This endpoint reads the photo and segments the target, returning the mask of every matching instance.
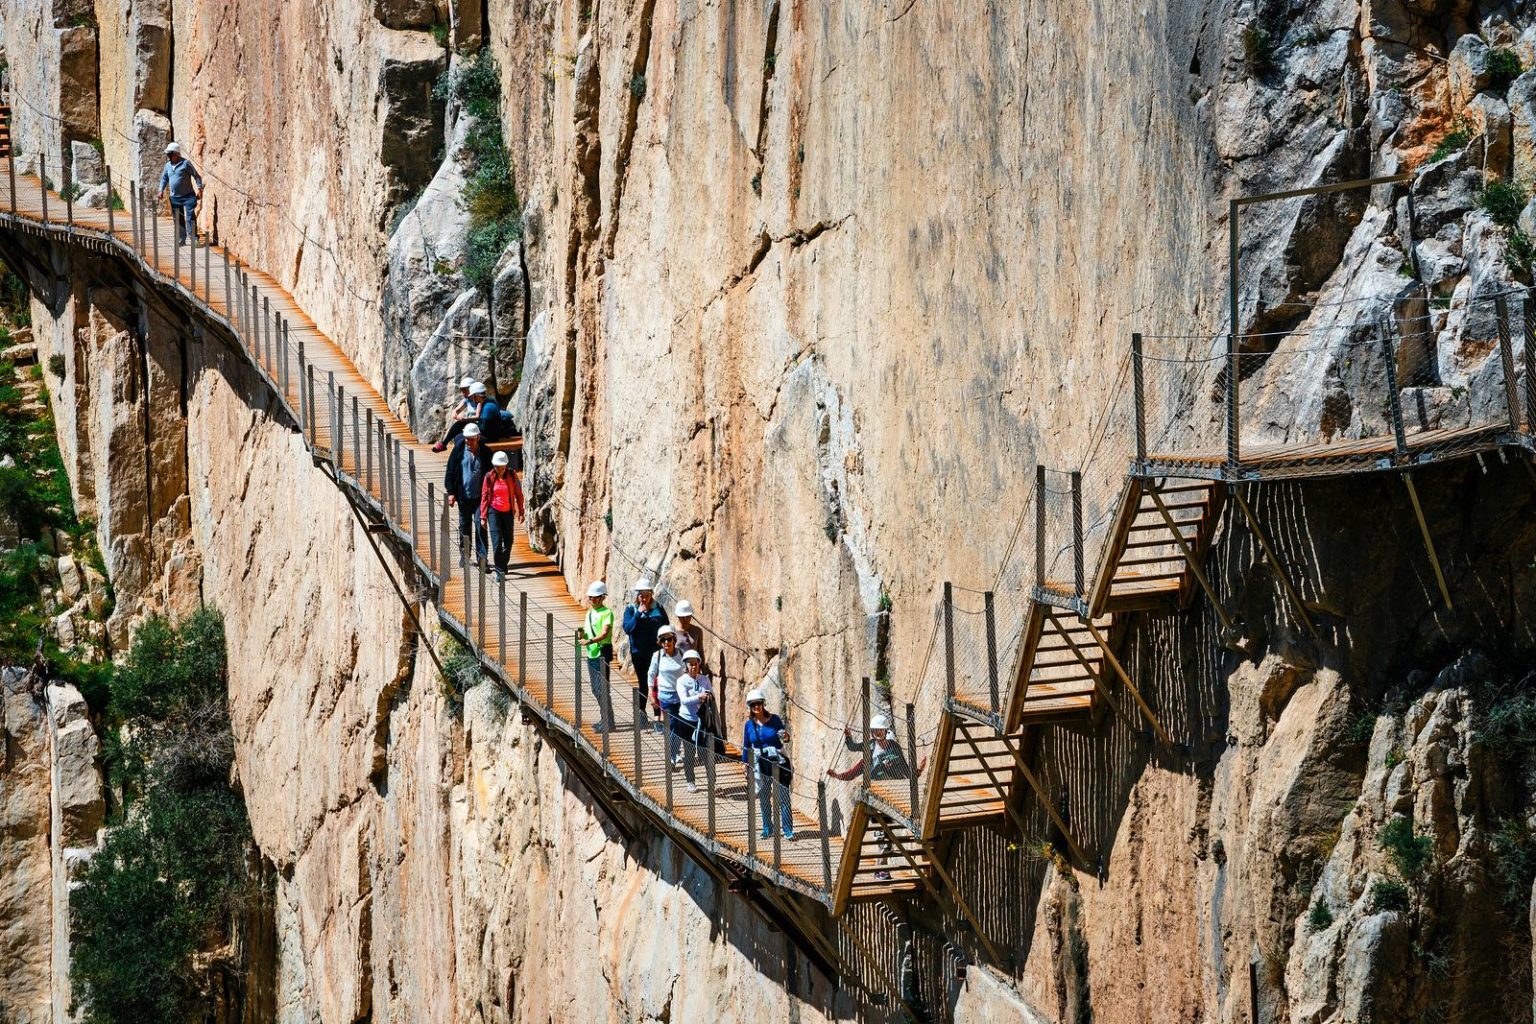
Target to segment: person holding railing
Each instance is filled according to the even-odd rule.
[[[460,398],[449,412],[450,423],[442,439],[433,446],[433,451],[441,453],[459,435],[467,424],[476,421],[478,415],[476,407],[470,398],[470,389],[478,382],[466,375],[460,382]]]
[[[509,467],[509,457],[506,451],[496,451],[493,457],[491,471],[484,476],[479,506],[479,512],[482,522],[488,525],[492,557],[494,561],[497,581],[504,583],[512,551],[516,520],[525,514],[525,501],[519,480]]]
[[[482,445],[479,426],[473,423],[466,426],[449,457],[444,482],[446,501],[449,506],[458,505],[462,555],[461,564],[467,564],[468,558],[475,557],[482,571],[488,571],[486,535],[482,527],[479,509],[484,480],[489,468],[488,450]]]
[[[606,606],[607,586],[602,580],[591,582],[587,591],[590,607],[585,617],[582,633],[590,687],[596,702],[598,719],[593,731],[600,733],[610,730],[613,725],[613,720],[608,680],[613,654],[612,646],[614,618],[613,610]]]
[[[870,755],[869,776],[872,781],[910,778],[910,769],[892,730],[891,718],[883,714],[876,714],[870,721]],[[846,770],[840,772],[833,768],[826,769],[828,776],[844,781],[849,781],[861,775],[865,766],[862,756],[858,762]],[[846,725],[843,730],[844,743],[847,750],[863,754],[863,743],[854,740],[850,729]]]
[[[176,242],[178,246],[186,244],[197,246],[196,208],[203,192],[203,180],[191,161],[185,158],[178,143],[172,142],[166,148],[167,161],[161,175],[157,200],[169,194],[171,209],[176,228]]]
[[[681,724],[681,732],[683,743],[683,770],[689,792],[698,792],[694,765],[701,745],[712,741],[703,721],[711,709],[713,696],[711,681],[703,670],[701,653],[696,650],[688,650],[681,653],[685,671],[677,677],[677,693],[680,706],[675,721]]]
[[[883,714],[876,714],[869,722],[870,741],[869,750],[869,780],[874,781],[910,778],[910,768],[892,729],[891,719]],[[874,876],[880,880],[889,880],[891,876],[887,867],[894,843],[887,830],[881,827],[878,832],[879,866]],[[857,763],[841,773],[830,766],[827,770],[828,776],[844,781],[850,781],[860,776],[866,767],[862,756]],[[863,754],[863,743],[855,741],[848,726],[842,730],[846,749]]]
[[[792,840],[794,836],[790,792],[792,768],[783,748],[789,739],[789,731],[780,717],[767,711],[765,693],[760,689],[753,689],[746,696],[749,715],[743,727],[742,756],[750,778],[755,782],[761,817],[760,839],[770,839],[773,826],[772,802],[777,795],[780,812],[780,825],[783,837]]]
[[[673,626],[664,625],[656,632],[660,649],[653,656],[647,675],[650,705],[657,717],[661,719],[667,736],[666,747],[668,759],[673,767],[681,765],[681,743],[684,733],[679,714],[680,706],[678,679],[684,673],[685,665],[676,648],[677,640]]]

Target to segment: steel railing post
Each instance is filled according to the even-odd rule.
[[[1036,480],[1034,496],[1035,506],[1035,577],[1037,586],[1045,583],[1045,535],[1046,475],[1045,466],[1036,463]]]
[[[714,750],[710,749],[704,759],[704,765],[706,778],[707,826],[707,834],[712,843],[716,841],[717,831],[716,787],[717,761]]]
[[[398,437],[392,436],[392,464],[393,475],[392,488],[394,500],[394,518],[398,524],[404,518],[403,476],[403,460],[401,456],[401,444]]]
[[[211,310],[211,251],[206,243],[202,245],[204,272],[203,278],[204,286],[204,302]]]
[[[197,294],[198,275],[197,272],[198,268],[197,253],[194,238],[189,240],[191,248],[188,254],[190,281],[190,295],[195,301]]]
[[[580,666],[581,656],[581,635],[579,631],[573,635],[576,653],[576,670],[573,677],[573,690],[574,724],[579,734],[584,724],[584,713]]]
[[[943,603],[942,607],[945,649],[945,674],[946,696],[953,698],[956,692],[956,661],[954,644],[953,595],[952,582],[945,581],[943,591]]]
[[[14,151],[7,158],[7,174],[9,191],[10,209],[13,216],[17,214],[17,197],[15,167],[15,155]]]
[[[824,780],[819,780],[817,784],[818,813],[820,837],[820,847],[823,877],[823,888],[830,892],[833,884],[832,879],[829,820],[827,809],[826,784]]]
[[[141,230],[141,224],[139,216],[139,201],[138,197],[139,189],[137,182],[131,182],[129,192],[129,209],[131,224],[130,236],[132,241],[132,246],[136,252],[142,250]]]
[[[1138,470],[1142,469],[1147,458],[1146,439],[1144,380],[1143,349],[1143,338],[1139,332],[1132,335],[1133,398],[1134,406],[1135,432]]]
[[[487,573],[483,572],[477,573],[476,594],[476,605],[479,616],[478,620],[477,643],[479,649],[484,652],[485,646],[486,595],[485,590]]]
[[[520,691],[526,692],[527,687],[528,595],[527,591],[519,591],[519,616],[518,683]]]
[[[1071,475],[1073,530],[1074,556],[1074,577],[1076,598],[1081,603],[1085,597],[1085,563],[1081,483],[1081,472],[1075,469]]]
[[[1240,461],[1240,419],[1239,415],[1240,359],[1236,334],[1229,334],[1226,415],[1227,451],[1227,465],[1229,476],[1236,480]]]
[[[1495,305],[1498,330],[1498,337],[1502,368],[1504,373],[1504,386],[1508,416],[1509,430],[1518,431],[1520,423],[1520,406],[1507,302],[1505,297],[1502,293],[1495,296]]]
[[[291,346],[290,327],[286,317],[283,322],[282,335],[282,348],[283,346],[281,373],[284,400],[287,401],[290,383],[289,378],[289,354]]]
[[[554,651],[554,621],[552,612],[546,612],[545,617],[545,677],[547,682],[553,680],[555,668]],[[527,695],[525,690],[524,696],[526,700]]]
[[[751,747],[746,751],[747,757],[745,772],[747,779],[747,817],[748,821],[747,838],[748,856],[755,860],[758,831],[755,820],[758,804],[759,787],[764,784],[757,747]]]
[[[272,362],[270,355],[272,344],[271,335],[272,337],[271,320],[272,314],[269,296],[263,295],[261,301],[261,331],[257,340],[257,353],[258,361],[270,366]],[[331,376],[334,380],[334,372]]]
[[[995,598],[994,592],[988,590],[984,596],[989,692],[991,710],[995,715],[1000,709],[1000,678],[996,631]]]
[[[310,432],[310,445],[312,452],[318,445],[318,418],[315,408],[315,393],[314,366],[310,365],[307,372],[306,388],[307,392],[306,400]]]
[[[1523,365],[1525,381],[1525,430],[1528,435],[1536,435],[1536,322],[1532,321],[1536,313],[1536,303],[1533,303],[1530,290],[1522,298]]]
[[[42,209],[42,218],[46,223],[49,219],[48,210],[48,197],[49,185],[46,170],[46,152],[40,152],[38,156],[38,163]]]
[[[862,739],[861,784],[864,791],[868,792],[871,780],[870,762],[872,753],[870,729],[871,713],[871,687],[869,677],[864,677],[861,682],[861,715]]]
[[[62,192],[66,208],[66,227],[68,232],[73,233],[73,172],[71,162],[61,159],[61,179],[64,183]]]
[[[426,489],[428,550],[428,566],[432,573],[442,574],[438,558],[437,532],[434,526],[437,520],[435,509],[435,486],[433,481],[428,481]],[[354,405],[354,431],[356,427],[356,409]],[[354,445],[354,460],[357,456],[357,450]]]
[[[446,607],[448,585],[453,575],[457,560],[454,556],[455,552],[451,543],[449,506],[446,493],[439,528],[439,549],[440,555],[438,603],[440,607]]]
[[[365,481],[365,490],[371,496],[373,491],[374,473],[374,419],[372,410],[369,406],[365,411],[365,426],[364,435],[366,448],[364,461]]]
[[[634,694],[632,720],[632,727],[634,766],[637,788],[643,791],[644,771],[642,752],[641,730],[644,707],[643,701],[637,689]]]
[[[575,690],[579,690],[582,676],[582,665],[581,648],[578,635],[572,634],[576,637],[573,647],[573,685]],[[546,694],[545,707],[553,713],[555,704],[555,680],[552,671],[546,680]]]
[[[668,815],[673,817],[674,811],[673,767],[666,753],[670,746],[671,729],[673,724],[670,715],[665,721],[667,731],[663,735],[663,754],[662,773],[664,781],[665,808]]]
[[[223,298],[225,306],[225,315],[227,320],[233,324],[235,319],[233,313],[233,307],[231,285],[231,271],[230,256],[228,248],[221,249],[223,276]],[[283,398],[286,402],[286,393]]]
[[[346,395],[343,386],[337,385],[333,403],[332,424],[333,435],[332,446],[334,460],[337,474],[345,474],[345,448],[344,444],[345,436],[344,420],[346,405]]]
[[[507,653],[506,620],[506,591],[505,580],[498,582],[497,589],[498,614],[497,653],[497,662],[505,666]]]
[[[598,713],[605,727],[601,735],[601,745],[603,757],[608,760],[610,756],[609,736],[615,727],[611,686],[611,661],[604,659],[600,665],[599,688],[598,699],[600,703]]]
[[[1388,398],[1389,413],[1394,439],[1394,464],[1399,464],[1406,458],[1407,452],[1405,428],[1401,404],[1401,391],[1397,373],[1396,356],[1392,335],[1390,320],[1385,318],[1381,323]]]
[[[419,511],[417,491],[417,480],[414,447],[407,450],[408,459],[407,470],[409,500],[408,504],[409,524],[408,533],[409,547],[414,555],[417,546],[416,535],[418,527],[418,517]]]
[[[355,391],[352,397],[352,438],[353,444],[352,453],[354,465],[354,478],[361,482],[363,476],[362,451],[360,443],[362,432],[359,413],[359,401]],[[429,507],[428,516],[428,534],[431,535],[433,518]],[[429,482],[429,496],[431,486]]]
[[[106,203],[108,227],[109,236],[115,238],[115,215],[113,199],[114,195],[110,165],[107,165],[105,171],[107,192]]]
[[[776,875],[781,872],[782,856],[781,852],[783,813],[785,796],[778,771],[779,766],[775,763],[770,765],[770,777],[767,782],[769,788],[772,819],[769,824],[772,846],[773,869]]]
[[[919,763],[917,759],[915,705],[908,701],[906,709],[907,752],[908,766],[910,813],[915,820],[919,814]]]
[[[334,371],[327,371],[326,391],[328,404],[328,417],[327,421],[329,435],[327,451],[339,471],[340,466],[335,457],[336,407],[335,395],[336,387]]]

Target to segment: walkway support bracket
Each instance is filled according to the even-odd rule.
[[[1282,587],[1298,618],[1314,639],[1322,639],[1297,588],[1293,583],[1242,492],[1240,484],[1229,484],[1230,491],[1267,560],[1278,577]]]
[[[1422,538],[1433,569],[1440,592],[1448,610],[1455,611],[1442,568],[1422,507],[1416,488],[1410,473],[1404,471],[1402,478],[1420,529]]]

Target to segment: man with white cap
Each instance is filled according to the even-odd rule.
[[[186,244],[189,240],[194,247],[197,243],[196,222],[196,207],[203,191],[203,180],[191,162],[183,156],[179,143],[172,142],[166,148],[167,161],[161,175],[157,200],[169,194],[171,208],[176,228],[177,245]]]
[[[517,475],[509,468],[509,457],[506,451],[496,451],[492,459],[492,469],[484,476],[479,506],[481,519],[488,524],[490,544],[498,582],[504,582],[512,550],[516,520],[525,514],[524,496]]]
[[[702,657],[703,628],[694,619],[694,609],[689,601],[681,600],[676,603],[674,610],[678,620],[676,625],[679,651],[683,653],[690,651],[699,651]]]
[[[670,621],[666,613],[655,600],[651,581],[646,577],[641,577],[634,585],[635,601],[625,606],[622,627],[628,638],[631,662],[641,694],[647,690],[646,678],[653,657],[660,647],[657,638],[658,631]]]
[[[487,449],[482,445],[478,426],[470,423],[456,442],[448,460],[444,484],[447,505],[459,507],[461,548],[465,549],[465,558],[469,557],[469,547],[473,543],[474,556],[482,569],[486,568],[487,549],[486,536],[478,513],[485,476],[490,467]]]
[[[468,423],[475,421],[477,414],[476,407],[470,399],[470,388],[477,383],[473,377],[465,376],[460,382],[460,398],[449,411],[449,421],[447,429],[442,439],[432,449],[437,452],[443,452],[452,440],[459,435]]]
[[[590,687],[596,703],[598,720],[594,730],[600,733],[610,730],[613,722],[608,678],[611,664],[614,616],[611,608],[606,605],[607,588],[605,582],[598,580],[590,584],[587,591],[590,607],[585,616],[582,633]]]

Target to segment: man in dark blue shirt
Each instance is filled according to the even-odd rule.
[[[178,245],[190,243],[195,247],[197,243],[196,208],[203,189],[203,180],[191,162],[182,155],[179,144],[172,142],[166,148],[167,162],[162,172],[157,198],[169,194]]]
[[[467,548],[472,534],[476,560],[483,572],[487,565],[487,537],[485,527],[478,514],[484,477],[489,469],[488,449],[483,445],[478,426],[470,422],[456,441],[448,461],[444,482],[447,503],[459,507],[461,547]]]

